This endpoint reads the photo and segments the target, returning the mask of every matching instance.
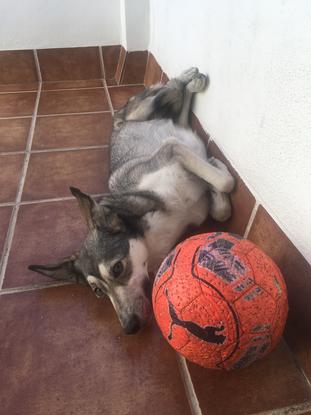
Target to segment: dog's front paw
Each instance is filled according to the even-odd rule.
[[[199,74],[199,72],[198,68],[194,67],[192,67],[182,72],[183,73],[179,76],[179,80],[184,83],[188,83],[193,79]]]
[[[186,87],[190,92],[194,93],[203,91],[206,87],[208,83],[208,79],[204,74],[200,73],[196,76],[196,77],[189,82]]]

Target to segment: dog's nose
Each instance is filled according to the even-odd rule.
[[[133,315],[128,321],[124,327],[124,330],[126,334],[134,334],[138,332],[141,327],[140,321],[137,315]]]

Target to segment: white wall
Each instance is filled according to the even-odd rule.
[[[121,42],[131,50],[145,50],[148,44],[149,24],[148,0],[15,0],[0,0],[0,50],[66,47],[121,44]],[[127,14],[121,20],[121,5]],[[127,26],[122,28],[121,23]]]
[[[189,66],[198,66],[200,70],[209,74],[211,83],[208,91],[197,97],[195,111],[205,128],[209,132],[259,200],[307,259],[311,263],[311,0],[191,0],[151,0],[151,22],[150,49],[169,76],[173,76]]]

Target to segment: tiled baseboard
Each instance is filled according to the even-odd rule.
[[[111,45],[113,46],[54,49],[43,49],[37,51],[38,60],[42,78],[42,90],[102,87],[102,79],[106,80],[107,85],[143,84],[146,68],[148,51],[127,52],[121,45]],[[9,92],[25,90],[31,91],[37,90],[39,82],[34,53],[31,49],[23,51],[0,51],[0,92]]]
[[[2,158],[2,170],[9,164],[13,173],[4,184],[10,181],[10,186],[1,186],[0,195],[3,199],[0,221],[1,234],[5,234],[13,205],[20,210],[14,236],[16,246],[10,255],[13,260],[15,251],[19,261],[8,262],[5,289],[2,294],[46,287],[44,280],[41,285],[24,286],[30,277],[18,281],[21,286],[16,288],[13,279],[24,274],[25,264],[19,264],[22,255],[18,248],[25,243],[25,234],[30,234],[33,224],[33,218],[50,218],[51,205],[58,199],[62,202],[54,208],[55,220],[68,225],[66,217],[62,218],[63,206],[71,206],[72,200],[65,189],[69,179],[83,184],[83,176],[71,171],[70,166],[85,163],[101,166],[107,142],[111,127],[111,116],[109,111],[120,108],[130,96],[142,90],[143,84],[148,86],[160,81],[165,82],[169,80],[152,54],[145,51],[127,53],[121,45],[99,47],[58,49],[31,51],[0,52],[0,104],[5,101],[5,111],[1,114],[0,151],[12,153]],[[191,126],[206,143],[210,154],[224,161],[236,177],[237,184],[232,196],[233,215],[226,223],[220,224],[209,219],[200,231],[224,230],[246,236],[264,249],[280,266],[288,285],[290,310],[285,339],[276,352],[263,361],[242,371],[231,374],[207,371],[190,364],[189,371],[202,413],[211,414],[235,415],[244,413],[287,414],[307,413],[311,408],[310,382],[311,378],[311,332],[310,328],[311,306],[311,267],[251,192],[216,144],[217,137],[210,138],[204,130],[196,116],[192,113]],[[29,177],[25,184],[23,196],[17,204],[13,202],[16,192],[17,173],[20,169],[36,101],[38,105],[35,112],[36,128],[32,138],[31,154],[32,162],[28,169]],[[56,175],[52,178],[57,184],[57,194],[48,187],[43,189],[40,174],[31,176],[32,170],[43,171],[42,163],[50,168],[59,160],[60,164],[68,163],[64,181]],[[95,172],[85,185],[94,193],[105,191],[101,182],[102,178]],[[41,230],[43,240],[47,223],[36,227]],[[39,84],[42,90],[39,103],[36,99]],[[11,272],[12,286],[9,278]]]

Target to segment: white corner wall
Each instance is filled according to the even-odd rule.
[[[149,0],[25,0],[0,0],[0,50],[54,48],[122,44],[130,50],[142,50],[147,48],[149,36]]]
[[[170,78],[189,66],[197,66],[211,77],[209,90],[197,97],[195,111],[204,127],[212,136],[255,195],[306,258],[311,263],[311,0],[191,0],[150,0],[151,18],[150,49]]]

